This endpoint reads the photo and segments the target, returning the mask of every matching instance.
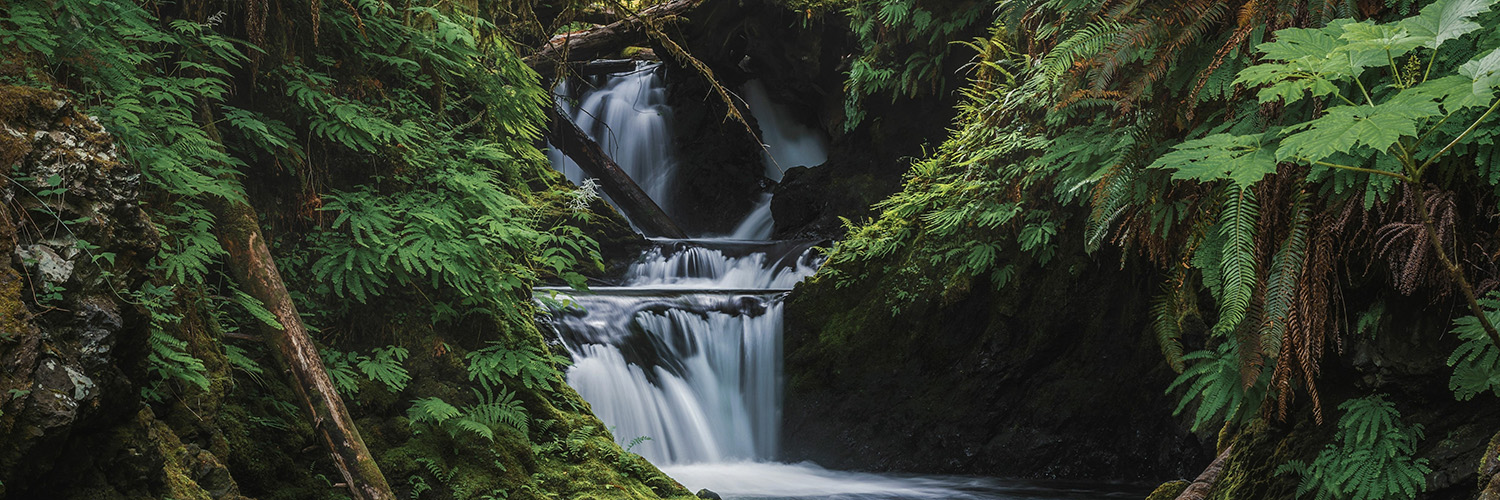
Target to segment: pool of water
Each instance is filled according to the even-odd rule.
[[[729,500],[915,500],[943,499],[964,500],[1044,500],[1143,499],[1151,490],[1137,485],[1094,484],[1013,480],[956,476],[931,476],[863,473],[830,470],[808,463],[741,462],[662,466],[662,470],[692,491],[706,488]]]

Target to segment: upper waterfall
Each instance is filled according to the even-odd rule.
[[[560,109],[596,142],[662,209],[670,212],[672,204],[671,190],[677,167],[676,154],[672,139],[671,112],[666,103],[666,88],[659,73],[660,64],[638,63],[636,71],[604,76],[597,87],[583,90],[576,97],[568,81],[559,84],[556,92]],[[548,155],[553,166],[564,173],[574,183],[581,184],[588,177],[578,165],[555,148],[549,148]]]
[[[762,155],[766,178],[780,182],[785,170],[796,166],[815,167],[827,161],[827,139],[823,133],[796,120],[791,110],[772,100],[764,84],[759,80],[750,80],[743,87],[744,97],[751,113],[756,119],[762,134],[761,140],[766,146]]]

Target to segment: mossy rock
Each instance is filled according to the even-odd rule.
[[[1147,496],[1145,500],[1173,500],[1179,496],[1188,486],[1190,482],[1186,480],[1175,480],[1166,482],[1160,485]]]

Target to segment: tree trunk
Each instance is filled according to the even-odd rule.
[[[293,385],[312,418],[312,427],[328,449],[356,500],[392,500],[396,498],[364,443],[325,369],[317,348],[308,336],[260,231],[256,215],[251,207],[243,203],[220,200],[211,207],[217,218],[221,244],[229,252],[227,263],[243,290],[263,303],[284,327],[282,331],[268,332],[267,340],[283,366],[294,378]]]
[[[1482,490],[1476,500],[1500,500],[1500,433],[1496,433],[1486,447],[1484,455],[1480,458],[1479,475],[1479,486]]]
[[[586,61],[610,55],[632,44],[642,44],[648,41],[646,28],[641,18],[649,18],[659,22],[686,12],[699,4],[703,0],[677,0],[642,10],[637,14],[597,28],[555,36],[535,53],[524,58],[525,62],[540,74],[549,75],[555,72],[558,64],[577,61]]]
[[[591,139],[575,124],[561,113],[555,105],[546,109],[550,123],[549,132],[553,145],[572,159],[589,175],[600,179],[603,190],[636,226],[650,235],[671,238],[686,238],[686,234],[677,225],[612,159],[607,156],[596,142]]]
[[[355,500],[396,500],[395,496],[366,446],[323,364],[317,348],[309,337],[260,231],[258,218],[253,208],[246,203],[210,196],[205,203],[215,217],[219,241],[228,254],[226,263],[242,290],[262,303],[276,318],[282,327],[279,331],[268,327],[264,340],[269,343],[281,368],[293,375],[292,385],[309,413],[313,430],[324,442]],[[199,100],[200,120],[215,143],[222,144],[211,109],[206,101]]]
[[[1230,445],[1178,496],[1175,500],[1203,500],[1208,496],[1225,466],[1228,458],[1232,452],[1234,447]]]

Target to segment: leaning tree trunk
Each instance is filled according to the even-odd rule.
[[[685,239],[686,235],[680,228],[607,154],[574,123],[563,115],[555,106],[546,109],[550,123],[549,132],[553,145],[572,159],[589,175],[600,179],[602,188],[633,223],[649,235]]]
[[[1178,496],[1175,500],[1204,500],[1212,490],[1223,470],[1234,447],[1231,445],[1225,448],[1216,459]]]
[[[292,385],[309,413],[313,430],[323,441],[355,500],[396,500],[395,495],[366,446],[322,362],[320,354],[307,332],[270,253],[254,210],[247,202],[210,197],[208,207],[216,217],[218,237],[228,256],[226,263],[242,290],[261,302],[276,318],[282,327],[269,332],[265,337],[281,367],[293,376]],[[200,118],[210,137],[217,143],[222,144],[211,109],[206,102],[200,102]]]
[[[324,367],[317,348],[308,336],[260,231],[256,214],[250,206],[241,202],[221,201],[212,207],[218,220],[220,242],[229,254],[227,262],[242,289],[263,303],[266,309],[276,316],[283,328],[266,336],[283,367],[294,377],[293,385],[312,418],[312,428],[325,444],[356,500],[392,500],[396,498],[362,439]]]

